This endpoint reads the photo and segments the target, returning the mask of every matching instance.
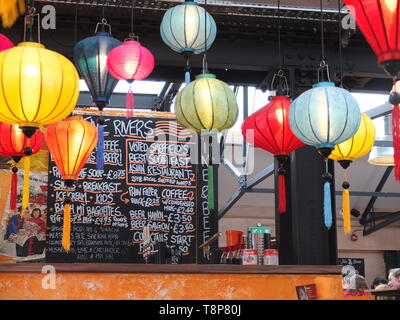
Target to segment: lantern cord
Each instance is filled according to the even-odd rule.
[[[343,66],[342,47],[342,33],[341,14],[341,0],[338,0],[338,24],[339,44],[339,71],[340,83],[340,87],[343,88]]]
[[[69,252],[70,250],[70,244],[71,224],[71,206],[70,191],[67,191],[67,195],[65,200],[64,203],[64,211],[63,224],[62,245],[65,251]]]
[[[97,170],[101,170],[104,169],[104,126],[100,123],[97,124],[98,128],[98,141],[96,149],[96,168]]]
[[[18,176],[18,169],[16,165],[17,164],[14,164],[12,170],[11,186],[10,199],[10,209],[12,210],[16,210],[17,198],[17,194]]]
[[[208,209],[213,211],[214,207],[214,169],[213,165],[212,148],[213,138],[210,134],[209,139],[209,154],[208,173]]]
[[[324,1],[320,0],[320,8],[321,16],[320,20],[321,26],[321,47],[322,61],[325,61],[325,55],[324,38],[324,23],[323,16],[324,18],[323,9],[323,2]]]
[[[134,22],[134,0],[132,0],[131,15],[131,34],[135,33],[133,32],[134,28],[133,26]]]
[[[204,46],[203,63],[203,74],[208,73],[207,54],[206,56],[207,50],[207,9],[207,0],[205,0],[204,3],[204,9],[205,13],[204,14],[205,33]]]
[[[128,118],[133,116],[134,106],[134,94],[131,87],[131,84],[129,84],[129,88],[126,97],[126,117]]]
[[[281,19],[280,4],[280,0],[278,0],[278,46],[279,64],[279,70],[282,70],[282,58],[281,41]]]
[[[343,223],[344,233],[347,234],[351,231],[351,227],[350,208],[350,196],[349,191],[350,185],[348,182],[347,168],[344,171],[344,176],[345,182],[343,183],[342,204]]]
[[[24,156],[24,176],[23,185],[22,204],[22,208],[23,210],[27,209],[29,204],[30,190],[29,191],[30,185],[29,187],[30,182],[29,178],[30,174],[30,156],[26,156],[25,158]]]
[[[77,23],[78,19],[78,6],[76,6],[75,9],[75,15],[74,30],[74,43],[77,43],[77,27],[78,21]]]

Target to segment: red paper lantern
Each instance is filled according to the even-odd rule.
[[[355,19],[358,26],[378,58],[378,62],[391,76],[396,76],[400,69],[400,46],[398,30],[400,26],[400,0],[345,0],[345,4],[354,8],[353,14],[355,14]]]
[[[14,47],[14,44],[5,36],[1,34],[0,35],[0,52]]]
[[[271,99],[271,102],[247,118],[242,125],[242,133],[246,141],[257,147],[265,150],[273,154],[279,162],[278,176],[279,188],[279,212],[282,213],[286,211],[286,192],[285,179],[283,165],[287,160],[290,153],[304,145],[293,133],[290,127],[289,120],[289,112],[291,101],[287,96],[276,96]]]
[[[346,5],[354,8],[353,14],[357,24],[360,29],[377,56],[378,62],[393,79],[395,84],[400,76],[400,4],[400,0],[345,0]],[[400,101],[400,95],[395,85],[389,100],[394,106],[392,117],[393,120],[392,125],[395,168],[395,179],[400,181],[400,109],[399,105]]]
[[[10,197],[10,210],[16,210],[17,194],[17,181],[18,177],[17,175],[18,169],[16,165],[21,159],[23,157],[27,156],[24,168],[24,184],[23,203],[23,207],[27,207],[29,200],[29,171],[30,165],[29,156],[36,153],[41,149],[43,138],[43,136],[40,130],[36,130],[35,134],[31,138],[27,138],[18,125],[11,125],[0,122],[0,156],[13,158],[15,163],[12,168],[11,192]]]
[[[141,45],[138,41],[128,40],[121,45],[111,50],[108,55],[107,64],[109,73],[115,78],[119,80],[126,80],[130,84],[135,80],[142,80],[146,78],[150,75],[154,68],[155,63],[153,54],[147,49]],[[130,87],[127,96],[127,116],[131,116],[134,108],[133,95],[132,89]]]

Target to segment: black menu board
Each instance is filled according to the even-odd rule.
[[[129,118],[111,116],[106,118],[105,137],[104,170],[96,170],[96,151],[92,153],[86,165],[80,173],[78,181],[70,194],[73,203],[71,209],[71,251],[67,254],[62,247],[63,201],[67,190],[54,163],[51,159],[49,167],[48,242],[46,253],[46,262],[145,262],[142,255],[143,227],[149,227],[152,242],[165,242],[175,255],[172,260],[182,263],[196,263],[204,259],[197,249],[200,244],[217,232],[217,220],[212,218],[207,206],[207,168],[192,163],[190,155],[197,150],[198,144],[192,133],[180,126],[172,115],[144,115]],[[95,124],[97,115],[84,115],[84,119]]]

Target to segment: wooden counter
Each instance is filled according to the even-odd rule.
[[[171,265],[144,264],[114,263],[49,263],[45,264],[39,263],[5,263],[0,265],[0,272],[10,272],[41,273],[44,266],[48,265],[55,266],[56,272],[71,273],[69,272],[78,273],[166,273],[189,274],[327,274],[336,275],[341,274],[342,266],[302,266],[290,265],[268,266],[254,266],[232,265],[195,265],[191,264]]]
[[[341,266],[252,266],[230,265],[161,265],[98,263],[82,264],[2,263],[0,267],[0,299],[72,299],[76,300],[91,299],[182,300],[297,300],[296,286],[312,284],[316,284],[317,290],[317,298],[326,300],[343,299]]]

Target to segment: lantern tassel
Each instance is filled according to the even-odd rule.
[[[133,92],[130,87],[126,96],[126,117],[128,118],[133,116],[134,106],[134,96]]]
[[[328,181],[326,181],[324,185],[324,218],[325,226],[329,229],[332,225],[332,212],[331,197],[331,193],[330,182]]]
[[[208,168],[208,208],[209,210],[213,210],[214,208],[214,178],[213,180],[214,174],[214,169],[212,165],[209,165]]]
[[[70,250],[70,243],[71,223],[70,218],[71,214],[71,210],[70,203],[65,203],[64,206],[64,211],[63,226],[62,245],[65,251],[69,252]]]
[[[101,170],[104,169],[104,126],[99,124],[98,125],[98,141],[96,149],[96,166],[97,170]]]
[[[12,27],[18,18],[19,15],[24,13],[25,11],[25,1],[23,0],[0,0],[0,13],[2,20],[3,24],[3,28],[8,28]]]
[[[342,195],[342,209],[344,225],[344,233],[347,234],[351,231],[351,226],[350,207],[350,198],[349,189],[344,189]]]
[[[279,210],[278,208],[279,213],[285,213],[286,211],[286,189],[285,176],[282,174],[281,173],[278,177],[278,185],[279,191],[278,189],[279,195]]]
[[[13,170],[11,181],[11,185],[10,200],[10,209],[12,210],[16,210],[17,200],[17,194],[18,176],[17,171],[13,172],[15,171]]]
[[[395,173],[395,179],[396,181],[400,181],[400,109],[399,105],[394,105],[392,116],[392,123],[393,141],[394,153]]]
[[[185,85],[188,85],[190,82],[191,78],[190,71],[186,71],[185,74]]]
[[[22,209],[24,210],[28,208],[30,197],[30,189],[29,191],[30,185],[30,178],[29,180],[30,172],[30,156],[25,156],[24,159],[24,178],[23,185],[22,204]]]

